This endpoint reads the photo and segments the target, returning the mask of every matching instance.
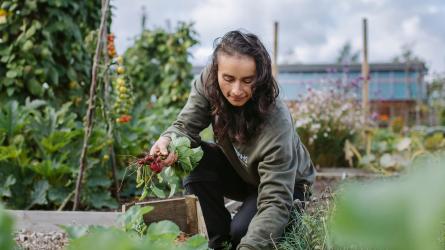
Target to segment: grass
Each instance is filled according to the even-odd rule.
[[[299,212],[299,209],[295,208],[292,212],[290,221],[283,236],[277,245],[277,250],[290,250],[323,249],[330,249],[329,237],[328,228],[328,219],[333,207],[332,196],[331,194],[323,194],[320,199],[314,199],[305,204],[305,208],[303,213]],[[300,206],[296,203],[296,207]]]

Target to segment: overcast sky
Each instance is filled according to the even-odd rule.
[[[202,65],[207,62],[212,51],[213,40],[228,31],[241,28],[257,34],[262,40],[270,52],[272,51],[273,31],[273,21],[279,21],[279,63],[325,63],[334,62],[345,42],[350,41],[355,51],[361,49],[362,41],[362,17],[368,18],[369,62],[388,62],[401,53],[403,45],[409,46],[415,54],[426,62],[430,72],[445,72],[445,0],[282,0],[111,0],[112,4],[115,8],[112,29],[116,36],[116,45],[118,53],[123,53],[127,47],[131,46],[135,38],[141,31],[142,6],[145,6],[148,17],[146,24],[147,28],[158,27],[167,27],[167,19],[173,28],[178,21],[194,22],[200,43],[191,50],[193,55],[192,64]]]

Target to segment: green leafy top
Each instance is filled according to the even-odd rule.
[[[201,147],[191,148],[191,144],[190,140],[186,137],[177,137],[173,134],[172,140],[169,146],[169,151],[177,153],[178,159],[178,163],[180,166],[185,172],[187,174],[197,165],[203,156],[203,152]]]
[[[169,168],[165,168],[161,163],[166,157],[160,154],[151,155],[147,155],[135,161],[135,165],[137,166],[136,188],[143,187],[143,189],[139,200],[142,200],[146,198],[150,189],[157,197],[166,198],[162,188],[157,187],[167,182],[171,189],[170,196],[174,194],[178,185],[178,180],[182,177],[190,173],[192,170],[199,162],[203,156],[203,152],[201,147],[191,148],[191,143],[189,139],[185,137],[180,137],[172,136],[172,140],[169,145],[169,151],[176,154],[178,160]],[[158,178],[152,178],[156,176]]]

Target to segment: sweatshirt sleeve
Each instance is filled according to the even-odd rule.
[[[267,141],[267,146],[264,147],[263,156],[263,160],[258,163],[258,171],[260,179],[260,183],[258,187],[257,212],[250,224],[247,233],[242,239],[237,249],[272,249],[272,238],[275,243],[278,237],[281,237],[288,222],[293,199],[294,186],[299,163],[307,162],[306,155],[300,155],[298,149],[301,143],[298,137],[291,126],[287,129],[283,130],[274,130],[278,132],[268,133],[268,136],[261,141]]]
[[[209,102],[204,93],[204,82],[207,77],[208,72],[208,68],[205,68],[198,78],[195,79],[192,83],[191,92],[185,105],[173,123],[161,136],[171,136],[171,134],[175,134],[178,136],[187,136],[191,141],[192,147],[196,147],[200,144],[201,140],[199,133],[204,129],[209,126],[211,119],[211,111]]]

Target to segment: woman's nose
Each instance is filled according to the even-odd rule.
[[[241,84],[238,82],[237,82],[233,85],[232,92],[235,95],[241,95],[243,93]]]

